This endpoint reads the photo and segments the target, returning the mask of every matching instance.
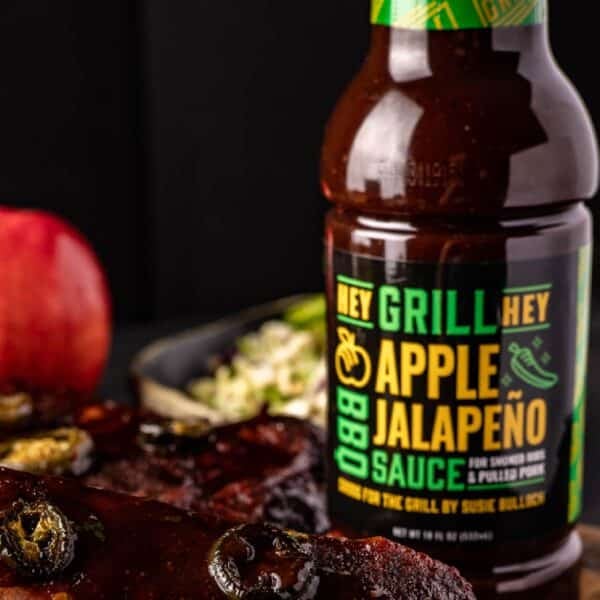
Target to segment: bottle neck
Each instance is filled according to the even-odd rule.
[[[536,68],[551,62],[548,34],[546,0],[447,0],[436,4],[425,0],[372,0],[372,42],[369,59],[375,61],[397,81],[405,81],[432,76],[469,76],[475,73],[491,70],[496,73],[517,71],[521,69]],[[421,7],[421,18],[410,17]],[[512,12],[505,14],[499,10],[511,8]]]

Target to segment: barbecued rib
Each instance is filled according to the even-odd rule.
[[[84,487],[78,481],[36,476],[0,468],[0,498],[2,554],[0,565],[0,599],[21,600],[78,600],[111,599],[211,600],[267,598],[342,600],[374,598],[385,600],[470,600],[474,598],[470,585],[453,569],[406,548],[381,539],[351,541],[294,534],[263,525],[244,525],[231,529],[213,516],[193,515],[161,503]]]
[[[208,434],[197,438],[178,437],[166,434],[147,442],[143,448],[124,458],[106,461],[97,472],[85,478],[86,483],[93,486],[159,500],[187,510],[214,512],[231,523],[270,521],[282,526],[310,533],[323,533],[328,529],[323,488],[323,445],[321,432],[307,422],[291,418],[262,416],[244,423],[217,428]]]

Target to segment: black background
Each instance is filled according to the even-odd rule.
[[[71,220],[90,238],[107,267],[114,295],[118,322],[142,322],[188,315],[210,316],[289,293],[322,287],[320,237],[325,206],[318,187],[318,162],[323,126],[340,92],[358,68],[368,46],[368,0],[285,2],[278,0],[226,1],[166,0],[82,2],[78,0],[3,0],[0,10],[0,203],[51,209]],[[552,0],[552,36],[556,55],[586,99],[596,120],[600,119],[595,67],[588,61],[597,31],[592,21],[562,1]]]

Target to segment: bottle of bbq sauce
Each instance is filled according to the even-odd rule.
[[[372,0],[372,47],[360,72],[342,98],[328,126],[322,160],[322,186],[333,205],[326,227],[330,395],[328,464],[329,506],[333,521],[341,530],[360,535],[382,535],[422,550],[459,567],[477,583],[481,593],[522,591],[556,577],[579,560],[581,544],[573,529],[581,513],[586,370],[591,260],[591,217],[583,202],[596,192],[598,159],[592,124],[577,93],[555,63],[548,42],[546,0]]]

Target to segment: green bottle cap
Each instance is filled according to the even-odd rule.
[[[372,0],[371,24],[400,28],[422,30],[451,30],[493,28],[535,25],[545,22],[547,11],[547,0]]]

